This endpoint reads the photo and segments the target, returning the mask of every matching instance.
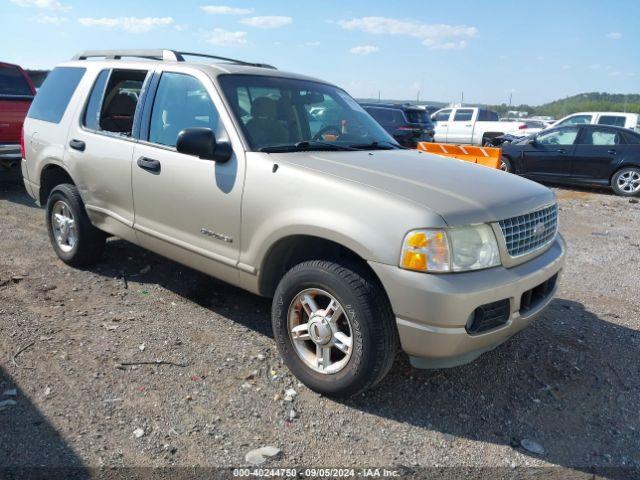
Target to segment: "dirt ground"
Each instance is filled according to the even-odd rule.
[[[568,243],[568,259],[556,300],[539,320],[506,343],[471,364],[449,370],[421,371],[412,369],[401,355],[387,379],[376,389],[349,401],[339,402],[319,396],[297,382],[282,365],[270,332],[269,302],[121,241],[109,240],[104,261],[89,270],[74,270],[58,260],[48,242],[43,213],[26,194],[19,179],[0,172],[0,467],[75,467],[78,474],[119,467],[236,467],[246,465],[245,456],[250,450],[270,444],[282,452],[264,465],[287,467],[385,467],[409,474],[429,468],[486,467],[492,476],[528,471],[521,467],[545,467],[564,478],[590,478],[594,469],[609,478],[628,478],[640,473],[640,267],[640,204],[602,192],[555,189],[561,204],[561,231]],[[292,401],[284,401],[283,392],[290,387],[297,391]],[[159,360],[169,363],[154,365],[126,365]]]

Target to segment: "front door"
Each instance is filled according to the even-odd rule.
[[[570,177],[572,165],[572,156],[575,148],[574,143],[577,137],[579,131],[579,127],[564,127],[539,134],[531,144],[524,150],[521,165],[522,167],[520,173],[527,176],[561,180]]]
[[[473,127],[474,122],[473,121],[474,109],[456,109],[452,120],[449,124],[447,135],[447,142],[450,143],[467,144],[472,143]]]
[[[135,148],[132,169],[132,180],[135,214],[134,226],[141,244],[145,247],[227,281],[237,281],[236,266],[239,252],[241,194],[244,175],[244,156],[236,144],[234,148],[235,153],[229,161],[220,163],[177,152],[175,148],[179,132],[185,128],[200,127],[212,129],[218,141],[228,140],[227,131],[219,114],[222,106],[207,77],[198,78],[186,73],[165,71],[161,74],[155,93],[151,92],[146,107],[152,101],[150,115],[145,114],[141,131],[141,141]]]
[[[449,119],[451,114],[451,109],[447,109],[439,111],[435,114],[433,119],[435,123],[434,126],[434,141],[437,142],[443,143],[447,142],[447,135],[449,123]]]

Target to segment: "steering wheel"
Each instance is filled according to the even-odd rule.
[[[320,129],[312,138],[313,141],[320,141],[324,135],[330,133],[338,137],[343,134],[340,126],[334,125],[329,125]]]

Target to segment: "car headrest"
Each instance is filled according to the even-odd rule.
[[[124,93],[120,93],[113,98],[109,104],[106,110],[107,115],[116,116],[133,116],[136,107],[136,103],[131,96]]]
[[[251,113],[253,117],[263,118],[270,119],[276,119],[277,113],[277,102],[271,98],[265,97],[259,97],[252,101]]]

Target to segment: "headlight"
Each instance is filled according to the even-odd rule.
[[[400,267],[411,270],[427,272],[458,272],[488,268],[500,265],[499,251],[493,230],[488,224],[474,226],[435,230],[416,230],[408,233],[404,239],[400,262]]]

